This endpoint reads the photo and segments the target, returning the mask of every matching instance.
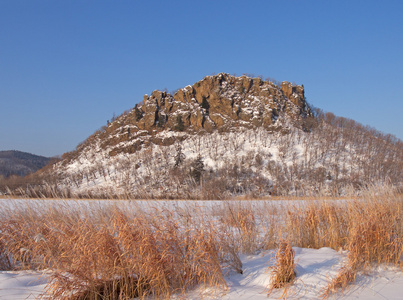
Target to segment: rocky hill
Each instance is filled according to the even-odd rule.
[[[313,115],[305,100],[304,86],[294,86],[288,82],[283,82],[281,86],[258,78],[250,78],[246,76],[236,77],[222,73],[215,76],[208,76],[193,85],[178,90],[174,95],[156,90],[150,96],[145,95],[142,102],[129,111],[124,113],[92,136],[78,147],[78,151],[66,154],[63,158],[72,158],[86,146],[96,144],[100,149],[107,150],[111,156],[121,153],[133,153],[152,143],[158,145],[172,145],[177,138],[159,133],[173,131],[180,132],[184,131],[192,134],[202,132],[211,133],[217,130],[221,132],[232,130],[239,127],[250,128],[263,127],[269,130],[281,130],[290,121],[302,129],[305,120]]]
[[[266,197],[270,195],[309,195],[313,194],[342,195],[352,190],[358,191],[369,184],[387,183],[402,189],[403,167],[403,142],[351,120],[310,108],[305,99],[304,87],[286,82],[280,84],[258,78],[243,76],[237,77],[226,74],[213,75],[172,94],[156,90],[150,96],[145,95],[143,101],[110,122],[78,146],[76,150],[63,155],[61,161],[42,173],[42,185],[31,186],[25,191],[30,196],[46,195],[69,197],[194,198],[220,199],[240,196],[251,197]]]
[[[36,172],[38,170],[42,168],[50,162],[50,158],[19,151],[0,151],[0,175],[7,177],[11,175],[25,176],[30,173]]]

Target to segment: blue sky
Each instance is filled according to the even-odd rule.
[[[403,93],[401,89],[403,77],[403,1],[208,1],[96,1],[72,0],[66,1],[0,0],[0,150],[19,150],[47,156],[59,155],[70,150],[107,122],[114,114],[119,115],[142,100],[144,94],[149,94],[156,89],[174,90],[201,80],[204,76],[222,72],[240,75],[246,73],[304,84],[308,102],[324,110],[352,119],[403,139]]]

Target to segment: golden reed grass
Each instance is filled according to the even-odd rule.
[[[366,273],[369,269],[375,265],[384,264],[393,265],[399,268],[403,268],[403,199],[402,195],[389,195],[382,197],[373,195],[366,201],[356,201],[348,205],[347,215],[348,215],[348,224],[346,237],[342,247],[348,250],[347,263],[342,268],[337,277],[332,280],[324,290],[322,296],[326,297],[340,289],[344,290],[348,284],[354,282],[357,274],[362,272]]]
[[[44,298],[61,299],[129,299],[149,295],[155,298],[168,298],[171,293],[180,293],[199,284],[215,287],[226,285],[221,270],[218,247],[212,231],[204,224],[199,224],[189,227],[182,226],[181,221],[172,214],[167,214],[161,210],[154,210],[151,215],[130,213],[114,208],[108,218],[100,217],[89,210],[71,214],[69,210],[50,208],[41,212],[30,209],[18,211],[1,220],[1,242],[6,250],[5,256],[12,257],[13,269],[39,269],[50,268],[53,272]]]
[[[293,266],[291,246],[313,248],[330,247],[336,250],[343,249],[348,250],[347,262],[338,275],[324,290],[322,296],[326,297],[354,281],[357,273],[368,271],[375,264],[391,264],[401,267],[403,251],[403,195],[387,190],[371,189],[358,200],[320,200],[259,202],[255,201],[224,201],[214,205],[202,205],[190,202],[169,206],[149,206],[143,209],[131,204],[124,206],[86,206],[57,204],[37,205],[14,206],[0,209],[0,269],[50,269],[53,273],[44,298],[61,299],[129,299],[135,297],[169,298],[173,293],[179,294],[199,285],[210,286],[214,288],[225,287],[224,273],[228,271],[243,272],[239,253],[254,253],[279,246],[277,269],[274,274],[280,274],[281,265]]]
[[[268,295],[273,291],[273,289],[277,289],[286,287],[291,284],[296,276],[294,259],[295,253],[292,247],[290,242],[283,240],[281,240],[277,251],[275,257],[276,262],[275,262],[274,266],[269,268],[270,271],[271,269],[272,279],[270,283]]]

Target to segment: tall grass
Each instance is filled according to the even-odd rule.
[[[124,211],[116,207],[107,209],[107,214],[87,209],[77,212],[72,208],[50,207],[41,211],[31,208],[15,209],[12,214],[1,220],[1,242],[4,246],[3,254],[12,259],[13,269],[36,269],[51,268],[53,272],[47,292],[55,299],[128,299],[150,295],[156,298],[166,298],[172,293],[183,292],[191,287],[202,284],[215,287],[226,285],[221,271],[217,241],[207,224],[194,224],[190,227],[184,227],[183,219],[163,210],[155,210],[150,214]]]
[[[347,262],[340,271],[339,275],[330,282],[323,292],[324,298],[340,289],[344,290],[347,286],[355,280],[357,273],[362,272],[367,272],[373,265],[384,264],[392,265],[403,268],[403,196],[389,195],[379,198],[375,195],[367,195],[369,201],[359,201],[349,204],[347,208],[348,222],[346,237],[342,247],[348,250]]]
[[[276,261],[274,266],[270,268],[272,274],[272,278],[269,289],[269,295],[272,290],[285,287],[291,283],[294,279],[296,275],[295,268],[294,257],[295,253],[292,247],[290,242],[283,240],[280,243],[275,257]]]
[[[323,296],[344,288],[355,279],[356,274],[368,271],[375,264],[390,264],[401,267],[403,251],[403,196],[393,192],[381,194],[382,190],[373,188],[359,199],[326,201],[320,200],[260,202],[256,201],[190,202],[154,203],[138,205],[134,202],[121,202],[115,205],[79,204],[67,205],[63,202],[21,206],[14,204],[9,208],[2,208],[0,222],[0,269],[49,269],[53,272],[44,298],[61,299],[128,299],[139,297],[169,298],[173,294],[183,293],[197,286],[208,286],[214,289],[225,288],[225,272],[243,273],[240,253],[248,254],[279,247],[276,274],[280,274],[281,259],[287,257],[288,266],[293,266],[292,246],[313,248],[328,247],[348,250],[347,262],[340,272],[323,292]]]

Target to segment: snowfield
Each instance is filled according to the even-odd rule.
[[[35,299],[44,292],[47,282],[46,273],[22,271],[23,272],[0,271],[0,299]]]
[[[203,288],[193,290],[186,292],[185,299],[277,299],[281,298],[294,299],[320,299],[324,288],[331,280],[336,277],[347,257],[347,251],[340,250],[336,251],[327,247],[316,249],[293,247],[295,253],[296,277],[293,283],[285,289],[273,290],[268,296],[268,287],[270,283],[270,267],[274,265],[276,250],[266,250],[253,255],[240,254],[242,265],[243,275],[230,270],[225,275],[225,279],[228,286],[227,290],[218,290],[210,291]],[[329,296],[329,299],[402,299],[403,291],[403,272],[395,267],[382,265],[365,274],[359,274],[355,282],[344,290]],[[0,271],[0,300],[7,299],[35,299],[44,293],[51,270],[44,271]],[[64,200],[62,205],[69,206],[98,208],[110,205],[125,206],[135,201],[86,201]],[[62,201],[42,200],[14,200],[0,199],[0,206],[11,209],[20,205],[34,206],[47,205]],[[151,203],[155,206],[163,208],[176,208],[176,212],[181,211],[177,208],[186,207],[190,201],[136,201],[136,205],[147,207]],[[222,201],[191,201],[193,205],[200,207],[218,208]],[[269,201],[280,209],[289,201]],[[253,206],[257,207],[266,201],[248,201]],[[173,295],[173,299],[182,299],[184,295]],[[292,205],[296,205],[305,201],[297,201]]]
[[[258,255],[243,255],[242,260],[244,267],[244,274],[230,274],[226,276],[228,290],[216,292],[215,296],[208,295],[208,291],[198,289],[187,294],[188,299],[234,299],[279,299],[283,294],[288,299],[316,299],[330,279],[336,275],[346,255],[329,248],[311,249],[298,248],[294,247],[297,276],[294,284],[286,290],[274,291],[267,297],[267,287],[270,280],[268,268],[274,258],[272,250]],[[338,293],[328,299],[402,299],[403,291],[403,273],[384,267],[376,270],[371,274],[359,276],[356,282],[346,289],[343,293]],[[34,299],[45,291],[47,273],[35,272],[4,272],[0,273],[0,299]]]

